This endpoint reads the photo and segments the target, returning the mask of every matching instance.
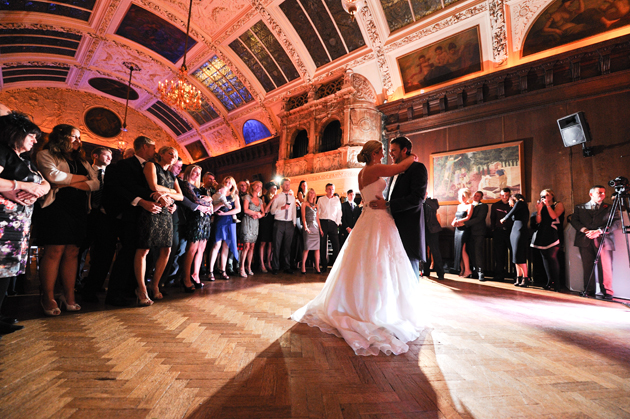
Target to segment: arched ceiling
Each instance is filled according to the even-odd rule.
[[[249,119],[261,121],[274,136],[281,129],[276,115],[282,111],[283,100],[307,90],[350,69],[367,77],[379,95],[380,102],[405,96],[395,59],[422,46],[478,25],[485,72],[506,62],[508,55],[504,0],[362,0],[355,20],[342,10],[341,0],[193,0],[189,48],[187,58],[188,78],[203,94],[203,110],[193,114],[172,109],[162,103],[157,92],[158,82],[174,78],[182,63],[189,0],[0,0],[0,62],[2,66],[1,90],[53,87],[88,92],[124,103],[129,71],[122,63],[133,62],[142,69],[133,73],[131,107],[147,116],[183,145],[201,141],[211,157],[246,145],[241,130]],[[525,0],[529,4],[548,4],[550,0]]]

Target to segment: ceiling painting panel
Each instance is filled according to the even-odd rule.
[[[184,54],[186,34],[179,29],[163,19],[140,7],[132,4],[123,19],[116,32],[116,34],[139,44],[161,55],[172,63],[175,63],[181,59]],[[197,42],[189,36],[188,41],[188,50],[190,50]]]
[[[229,46],[241,59],[254,75],[264,88],[266,92],[270,92],[276,88],[276,86],[271,79],[265,70],[247,48],[243,44],[241,40],[237,38]]]
[[[298,0],[308,15],[316,30],[319,34],[332,60],[334,60],[348,53],[334,23],[330,17],[329,12],[324,4],[321,0]]]
[[[59,1],[55,3],[44,2],[25,0],[0,0],[0,11],[11,11],[32,12],[49,14],[57,16],[66,17],[88,22],[92,14],[92,10],[94,6],[95,0]],[[68,4],[67,6],[59,3],[64,3]]]
[[[270,53],[288,81],[292,81],[300,77],[293,63],[279,42],[262,20],[252,26],[250,29]]]
[[[344,11],[341,5],[341,1],[335,0],[324,0],[328,9],[333,17],[336,25],[343,38],[348,51],[351,52],[365,45],[365,41],[361,33],[356,19],[352,19],[350,15]]]
[[[316,66],[320,67],[331,61],[326,50],[322,44],[317,33],[311,24],[308,18],[301,7],[296,0],[287,0],[279,6],[290,22],[305,46],[308,50]]]
[[[287,80],[278,67],[274,59],[270,55],[267,50],[258,39],[253,32],[249,30],[239,37],[240,41],[247,47],[265,69],[277,87],[281,86],[287,83]]]

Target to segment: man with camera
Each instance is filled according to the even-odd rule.
[[[615,214],[615,221],[609,232],[604,231],[610,215],[611,205],[603,203],[606,193],[605,186],[595,185],[589,190],[590,201],[584,204],[576,205],[574,211],[571,222],[576,231],[574,245],[579,247],[584,273],[584,284],[586,295],[595,296],[595,284],[594,280],[589,281],[599,246],[603,241],[597,275],[604,300],[613,300],[612,277],[612,253],[615,249],[612,234],[618,214]]]

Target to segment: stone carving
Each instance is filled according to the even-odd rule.
[[[113,17],[117,10],[122,0],[111,0],[110,4],[107,7],[106,12],[101,21],[100,25],[97,25],[97,33],[100,35],[104,35],[106,32],[111,22]]]
[[[337,151],[318,155],[315,155],[313,162],[313,168],[314,172],[322,172],[327,171],[338,170],[347,167],[343,164],[342,157],[342,152],[338,150]]]
[[[485,3],[480,3],[460,12],[450,16],[434,24],[418,30],[407,36],[397,41],[387,45],[385,48],[385,52],[391,52],[412,42],[414,42],[426,36],[434,33],[460,22],[484,12],[488,10],[488,4],[484,2]]]
[[[307,161],[303,160],[296,161],[290,162],[285,163],[284,168],[283,175],[289,177],[300,175],[307,173]]]
[[[379,34],[371,12],[366,3],[360,10],[362,19],[365,25],[372,48],[376,55],[376,60],[383,86],[386,90],[388,95],[392,95],[394,91],[393,85],[389,68],[385,54],[382,41]]]
[[[502,65],[506,63],[507,59],[507,37],[505,17],[505,11],[504,0],[488,0],[488,7],[490,19],[492,35],[492,46],[494,62]]]
[[[176,147],[180,155],[186,156],[182,148],[166,131],[144,115],[133,108],[129,108],[127,118],[128,132],[112,139],[106,139],[98,136],[88,130],[84,123],[84,115],[90,109],[97,106],[106,108],[117,114],[121,120],[124,118],[125,104],[91,93],[77,90],[54,88],[28,88],[24,89],[6,90],[0,92],[0,101],[13,109],[17,109],[31,116],[44,132],[50,132],[54,126],[60,123],[69,123],[80,129],[82,133],[82,139],[87,142],[118,148],[118,141],[123,140],[130,144],[138,135],[145,135],[155,140],[158,147],[168,145]]]
[[[361,75],[357,74],[352,74],[351,81],[352,79],[352,87],[356,90],[353,96],[355,101],[367,101],[371,103],[375,104],[377,99],[376,94],[371,84],[368,79]]]
[[[511,13],[512,41],[513,51],[518,51],[521,49],[524,38],[530,25],[535,21],[539,14],[543,12],[549,4],[553,3],[553,0],[525,0],[523,1],[509,1],[508,3]]]
[[[347,167],[352,168],[360,168],[364,167],[364,164],[358,162],[357,157],[361,150],[361,148],[359,147],[350,147],[348,150],[348,163]]]

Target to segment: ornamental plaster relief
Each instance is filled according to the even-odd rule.
[[[522,1],[507,1],[511,13],[512,47],[513,51],[520,51],[525,37],[529,28],[537,18],[554,0],[526,0]]]
[[[207,143],[207,147],[213,156],[226,153],[239,148],[239,143],[234,141],[231,130],[226,126],[224,125],[214,131],[203,134]]]
[[[308,163],[304,160],[300,160],[298,161],[291,161],[285,162],[284,167],[283,176],[289,177],[301,175],[306,174],[308,169]]]
[[[492,41],[493,61],[499,65],[504,65],[507,61],[507,37],[505,15],[505,9],[504,0],[488,0],[488,7],[490,19],[492,35]]]
[[[301,77],[306,83],[311,83],[311,77],[306,66],[288,37],[280,26],[266,9],[265,7],[268,2],[264,2],[260,0],[249,0],[252,6],[261,16],[263,20],[272,33],[276,34],[276,37],[293,63]]]
[[[379,34],[371,12],[366,3],[360,10],[361,16],[367,32],[370,44],[375,53],[377,65],[381,78],[383,87],[387,90],[388,97],[394,93],[394,89],[389,68],[385,54],[382,41]]]
[[[239,31],[256,16],[259,14],[255,9],[251,9],[244,14],[241,18],[225,29],[214,39],[217,44],[222,44],[228,38],[232,36],[235,32]]]
[[[128,132],[111,139],[100,137],[90,131],[84,124],[84,114],[93,107],[104,107],[116,113],[122,122],[125,109],[124,105],[116,101],[90,93],[81,91],[55,88],[29,88],[27,89],[5,90],[0,93],[0,102],[6,104],[9,108],[18,110],[31,116],[36,124],[45,132],[50,132],[55,125],[62,123],[72,124],[81,130],[83,141],[118,148],[118,141],[123,140],[130,144],[138,135],[145,135],[155,140],[158,147],[167,145],[176,147],[180,156],[186,157],[187,155],[179,144],[163,129],[141,113],[130,107],[127,118]]]
[[[351,81],[352,86],[355,90],[353,97],[354,101],[363,101],[368,102],[372,104],[376,104],[377,98],[376,93],[372,85],[367,78],[361,75],[357,74],[352,74]]]
[[[106,68],[126,83],[129,77],[129,69],[124,66],[122,62],[129,61],[134,62],[142,69],[133,73],[132,84],[141,86],[149,92],[156,92],[158,81],[172,78],[176,75],[167,67],[162,65],[156,66],[154,61],[143,54],[141,55],[120,47],[112,42],[106,42],[101,45],[92,61],[91,67],[102,68]]]
[[[112,21],[113,17],[115,14],[122,0],[111,0],[110,4],[107,6],[107,10],[100,23],[97,27],[97,33],[100,35],[104,35]]]

